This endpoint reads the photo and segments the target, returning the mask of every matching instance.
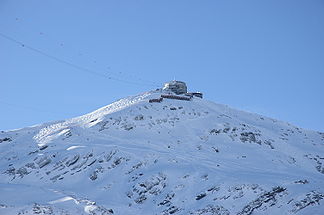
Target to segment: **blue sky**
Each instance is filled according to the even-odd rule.
[[[100,0],[57,0],[53,1],[35,0],[24,1],[14,0],[0,0],[0,130],[19,128],[49,121],[74,117],[87,113],[123,97],[156,88],[164,82],[175,78],[187,82],[190,90],[203,92],[206,99],[240,109],[258,113],[288,122],[304,128],[324,131],[324,1],[320,0],[305,1],[297,0],[248,0],[242,1],[194,0],[138,0],[134,1]],[[55,57],[82,68],[81,70],[50,57]],[[19,43],[10,40],[2,35],[8,36]]]

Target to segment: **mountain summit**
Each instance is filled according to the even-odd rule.
[[[163,214],[224,215],[235,214],[239,215],[262,214],[323,214],[324,208],[324,133],[302,129],[287,123],[259,115],[236,110],[224,105],[214,103],[203,99],[201,93],[188,93],[182,82],[170,82],[164,88],[125,98],[83,116],[65,120],[0,133],[0,214],[95,214],[99,215],[116,214]]]

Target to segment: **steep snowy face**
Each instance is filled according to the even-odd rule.
[[[123,99],[86,115],[68,120],[0,133],[0,214],[175,214],[324,214],[324,133],[305,130],[286,123],[255,114],[240,111],[199,98],[183,99],[176,95],[161,99],[162,91],[153,91]]]

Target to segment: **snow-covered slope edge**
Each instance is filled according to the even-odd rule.
[[[161,92],[153,91],[123,99],[86,115],[68,120],[0,133],[0,214],[241,214],[324,214],[324,133],[305,130],[286,123],[255,114],[240,111],[198,98],[188,101],[165,99],[160,103],[148,103],[149,99],[160,97]]]

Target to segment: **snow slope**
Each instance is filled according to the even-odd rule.
[[[159,98],[162,91],[152,91],[123,99],[88,114],[76,118],[0,133],[0,214],[200,214],[236,214],[240,215],[257,214],[324,214],[324,133],[305,130],[286,123],[259,115],[236,110],[229,107],[194,97],[191,101],[165,99],[160,103],[149,103],[149,99]]]

